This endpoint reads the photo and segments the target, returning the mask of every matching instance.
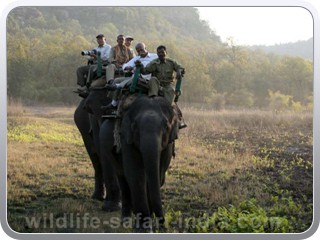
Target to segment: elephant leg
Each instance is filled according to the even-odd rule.
[[[109,212],[117,211],[121,209],[120,190],[118,179],[117,175],[116,175],[112,165],[105,161],[102,163],[104,171],[103,172],[104,180],[107,191],[107,195],[105,199],[104,203],[102,207],[102,210]]]
[[[150,213],[148,206],[147,194],[146,185],[146,178],[141,157],[139,157],[139,153],[135,150],[132,149],[132,145],[122,144],[122,152],[126,154],[123,155],[123,161],[124,173],[126,178],[129,185],[131,196],[132,208],[135,215],[135,221],[134,232],[152,232],[152,221]]]
[[[129,186],[124,176],[122,174],[118,177],[121,189],[121,194],[122,204],[121,215],[122,221],[123,223],[131,217],[132,210],[131,199],[131,194]]]
[[[102,207],[102,210],[105,211],[110,212],[117,211],[121,209],[121,203],[120,190],[118,178],[114,169],[110,162],[104,161],[102,162],[103,170],[103,175],[105,184],[107,191],[107,196]]]
[[[103,200],[105,196],[105,190],[103,181],[102,172],[101,166],[97,149],[95,148],[93,138],[91,134],[89,133],[90,131],[90,122],[88,113],[84,110],[85,99],[83,99],[75,111],[74,116],[74,120],[76,124],[76,125],[80,132],[86,149],[92,163],[92,165],[94,169],[94,174],[95,184],[94,193],[92,194],[92,198],[95,199],[99,200]]]
[[[120,210],[121,205],[120,202],[120,188],[117,174],[116,163],[117,161],[121,161],[120,155],[113,152],[114,144],[113,135],[114,123],[107,120],[102,123],[100,127],[99,137],[100,151],[100,155],[101,163],[103,171],[103,176],[105,184],[107,191],[107,196],[104,203],[102,209],[109,212],[116,211]]]

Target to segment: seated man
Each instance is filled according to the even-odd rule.
[[[176,108],[178,116],[180,120],[180,124],[179,129],[187,127],[183,120],[182,114],[177,104],[174,104],[175,92],[175,88],[173,80],[174,80],[174,72],[176,72],[176,79],[182,79],[182,75],[183,67],[176,62],[175,60],[167,58],[166,57],[167,54],[165,46],[162,45],[157,48],[157,52],[158,58],[149,63],[141,72],[144,73],[151,73],[152,76],[148,83],[149,88],[148,93],[150,97],[158,95],[159,91],[162,92],[163,96]]]
[[[110,54],[109,57],[109,64],[106,69],[106,78],[107,82],[112,79],[114,79],[115,71],[118,70],[122,69],[122,66],[133,58],[133,55],[129,48],[126,47],[124,43],[125,39],[123,35],[118,35],[117,38],[117,45],[111,48]]]
[[[136,51],[139,55],[133,58],[122,67],[124,71],[133,71],[135,67],[136,62],[139,61],[144,66],[145,66],[153,60],[157,58],[157,54],[148,52],[144,43],[138,43],[135,47]],[[116,92],[110,94],[111,99],[112,97],[112,102],[109,104],[107,108],[116,108],[117,104],[117,100],[119,92],[119,89],[123,88],[124,86],[128,85],[132,82],[133,76],[131,77],[124,77],[116,78],[113,82],[112,84],[107,84],[106,87],[109,91],[114,91]],[[151,74],[142,75],[140,76],[147,81],[151,78]]]
[[[157,57],[153,60],[148,63],[148,61],[144,61],[143,66],[146,66],[141,69],[141,76],[147,76],[148,82],[148,94],[150,97],[157,96],[160,90],[163,95],[173,106],[179,118],[180,122],[179,128],[181,129],[187,127],[183,119],[181,110],[179,109],[178,105],[174,103],[175,93],[175,87],[173,82],[174,78],[174,72],[176,72],[176,79],[182,79],[182,74],[183,68],[174,60],[166,58],[166,47],[161,45],[157,49]],[[114,84],[110,85],[106,85],[107,89],[112,91],[123,87],[132,81],[132,77],[128,79],[116,79]],[[118,103],[114,101],[106,107],[115,107]],[[131,61],[135,63],[144,59],[140,57],[140,59],[135,60]],[[136,48],[139,55],[141,50]]]
[[[125,39],[125,46],[128,47],[131,52],[134,58],[135,56],[136,58],[136,54],[135,54],[133,49],[131,47],[132,41],[135,39],[131,36],[126,36]]]
[[[88,53],[82,54],[86,56],[90,59],[88,60],[92,62],[92,64],[84,66],[79,67],[77,70],[77,84],[81,86],[78,89],[79,92],[86,91],[88,84],[89,86],[94,78],[94,75],[97,70],[97,53],[100,52],[101,60],[102,60],[102,64],[106,64],[108,60],[111,47],[111,46],[106,43],[106,39],[104,35],[100,34],[96,36],[98,47],[97,47],[91,51],[89,51],[89,55],[86,54]]]

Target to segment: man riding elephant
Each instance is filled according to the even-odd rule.
[[[148,97],[158,96],[159,91],[163,95],[165,99],[167,99],[170,104],[176,107],[177,112],[180,119],[180,123],[179,128],[181,129],[187,127],[187,126],[183,120],[182,115],[180,110],[176,104],[174,104],[175,93],[174,78],[174,72],[176,72],[176,79],[182,79],[182,75],[183,67],[174,60],[166,57],[167,54],[166,47],[161,44],[157,49],[158,58],[150,62],[146,67],[141,69],[141,72],[147,74],[151,72],[152,76],[148,83],[149,88],[148,93]]]
[[[138,61],[144,66],[145,66],[153,60],[157,58],[157,54],[153,53],[149,53],[144,43],[139,43],[137,44],[136,44],[135,48],[138,54],[139,55],[133,58],[129,61],[130,62],[125,63],[122,67],[124,71],[134,71],[135,67],[135,65]],[[116,108],[118,103],[118,98],[120,93],[120,89],[121,89],[128,85],[132,83],[133,76],[129,77],[122,77],[116,78],[113,82],[112,80],[112,84],[107,84],[106,86],[107,90],[111,91],[115,91],[112,93],[110,93],[111,99],[112,97],[112,102],[105,108]],[[141,78],[145,79],[145,81],[147,81],[151,78],[151,74],[147,74],[149,75],[141,75]]]

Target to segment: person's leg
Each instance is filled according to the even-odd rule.
[[[149,88],[148,92],[148,96],[150,97],[154,96],[158,96],[158,93],[160,88],[160,84],[159,80],[155,77],[151,77],[151,78],[148,83]]]
[[[113,109],[117,107],[118,103],[118,98],[120,91],[121,87],[122,88],[130,81],[131,77],[121,77],[114,79],[114,80],[112,84],[107,84],[106,88],[109,90],[108,95],[112,100],[112,102],[103,108],[106,110],[109,109]]]
[[[162,89],[164,95],[164,99],[165,97],[173,107],[174,108],[179,120],[179,129],[182,129],[187,127],[187,125],[184,120],[182,113],[180,109],[176,103],[174,103],[175,94],[175,90],[173,86],[173,84],[171,84],[167,86],[162,88]]]
[[[112,79],[114,79],[114,75],[116,68],[117,67],[113,64],[109,64],[106,68],[106,78],[107,82]]]
[[[163,95],[166,100],[167,98],[168,103],[169,102],[172,106],[175,95],[175,91],[173,87],[173,84],[171,84],[165,87],[162,87]]]
[[[87,79],[87,85],[90,85],[92,82],[94,78],[95,74],[95,73],[97,70],[97,65],[95,64],[91,64],[93,65],[88,65],[90,66],[89,69]]]
[[[85,86],[86,84],[86,78],[83,76],[88,75],[88,73],[90,66],[88,65],[84,66],[82,66],[78,68],[76,72],[77,76],[77,84],[80,86]]]

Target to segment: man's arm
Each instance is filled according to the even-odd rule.
[[[174,69],[176,72],[176,79],[181,79],[182,77],[182,72],[184,68],[179,64],[175,61],[173,61],[174,65]]]
[[[140,57],[141,56],[137,56],[133,58],[128,62],[126,63],[122,66],[123,71],[124,70],[126,70],[126,68],[129,69],[133,69],[135,66],[135,61],[139,59]]]
[[[146,65],[146,67],[142,67],[141,72],[143,74],[153,74],[151,73],[155,72],[156,68],[155,60],[152,60],[151,62]]]

